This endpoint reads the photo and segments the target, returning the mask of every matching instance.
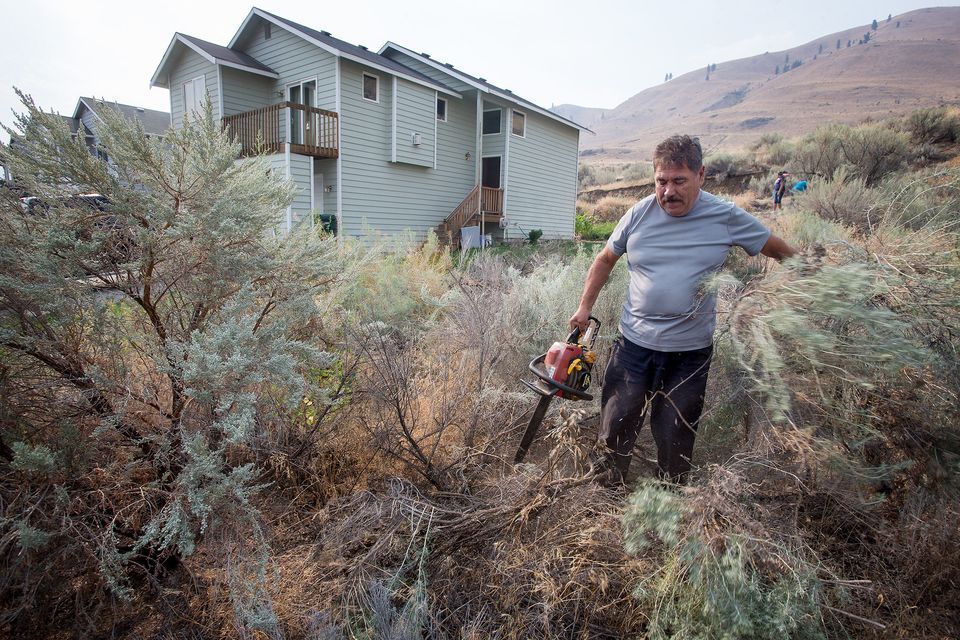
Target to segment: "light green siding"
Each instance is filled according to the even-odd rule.
[[[280,101],[275,96],[275,83],[272,79],[228,67],[220,67],[222,87],[224,115],[231,115],[257,109]]]
[[[481,136],[482,156],[503,156],[505,152],[505,145],[507,125],[508,108],[500,104],[484,100],[482,103],[484,111],[500,110],[501,114],[501,124],[500,133],[496,134],[486,134]]]
[[[391,78],[344,59],[341,64],[341,134],[342,183],[335,186],[341,190],[343,234],[355,236],[363,235],[368,227],[390,236],[409,229],[421,238],[449,215],[474,186],[475,158],[475,100],[450,98],[448,102],[448,121],[437,123],[437,169],[391,162],[392,103]],[[361,76],[365,70],[380,77],[380,102],[374,103],[361,98]],[[428,112],[435,117],[435,108]]]
[[[169,87],[171,107],[172,123],[174,127],[182,126],[184,111],[184,83],[202,75],[205,82],[207,96],[212,106],[214,119],[220,118],[219,107],[218,75],[216,66],[195,52],[184,45],[178,45],[178,50],[172,63],[172,71],[169,77]]]
[[[524,230],[541,229],[547,238],[570,238],[574,233],[579,131],[531,111],[520,109],[526,116],[526,134],[523,138],[510,134],[510,119],[505,117],[504,126],[509,136],[505,204],[507,218]],[[524,234],[511,224],[508,237],[518,237]]]
[[[337,210],[337,164],[336,160],[319,158],[314,160],[314,170],[315,174],[322,175],[322,183],[323,191],[315,193],[315,210],[325,214],[336,214]]]
[[[309,80],[317,80],[317,99],[316,106],[329,110],[336,110],[336,56],[276,25],[271,26],[271,39],[263,39],[263,21],[257,17],[248,29],[246,37],[237,43],[237,49],[246,53],[278,74],[280,78],[273,82],[273,92],[282,92],[282,97],[274,93],[272,98],[266,105],[287,100],[287,85]]]
[[[396,158],[397,162],[429,167],[433,167],[434,163],[436,116],[436,91],[398,78],[396,85],[397,90],[396,109]],[[413,138],[415,134],[419,134],[419,144],[415,145]]]
[[[292,221],[294,226],[304,222],[310,223],[310,214],[312,210],[311,189],[313,176],[310,157],[297,154],[290,154],[290,178],[298,188],[291,207],[292,211]]]

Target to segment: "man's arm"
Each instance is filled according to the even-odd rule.
[[[771,235],[761,250],[762,255],[781,261],[796,255],[797,251],[788,244],[782,239],[775,235]]]
[[[582,331],[586,329],[592,310],[600,291],[606,282],[619,257],[605,245],[593,262],[589,270],[577,312],[570,318],[569,323],[570,328],[579,327]]]

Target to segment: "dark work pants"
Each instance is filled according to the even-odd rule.
[[[652,432],[657,448],[659,476],[676,481],[684,481],[691,467],[691,459],[698,422],[703,408],[704,397],[713,347],[684,352],[659,352],[637,345],[620,336],[615,343],[606,369],[602,392],[600,438],[608,447],[608,461],[621,476],[625,476],[632,457],[632,452],[647,411],[650,411]]]

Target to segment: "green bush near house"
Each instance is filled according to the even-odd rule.
[[[582,240],[606,240],[612,232],[616,225],[616,221],[604,222],[600,222],[596,221],[588,215],[580,213],[576,215],[575,232],[577,237]]]

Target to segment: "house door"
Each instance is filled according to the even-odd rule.
[[[481,183],[483,187],[499,189],[501,186],[501,156],[488,156],[482,158],[482,176]]]
[[[312,117],[302,109],[290,108],[290,127],[291,135],[290,139],[293,144],[316,144],[312,140],[312,134],[315,129],[312,125]],[[312,80],[289,86],[287,99],[292,103],[311,107],[315,106],[316,81]]]

